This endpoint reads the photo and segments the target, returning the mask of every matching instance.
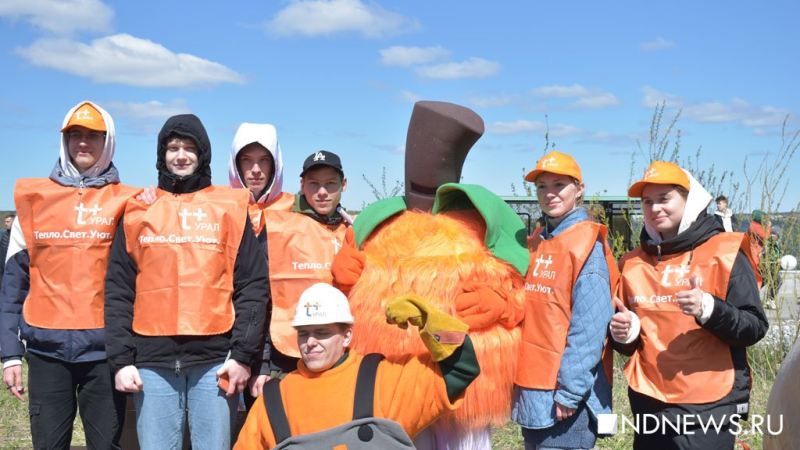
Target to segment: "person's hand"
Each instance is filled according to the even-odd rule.
[[[23,396],[27,389],[23,386],[22,373],[22,364],[8,367],[3,370],[3,379],[7,392],[11,395],[15,397],[20,401],[24,402],[25,400]]]
[[[225,396],[230,397],[237,393],[242,393],[247,386],[250,375],[250,367],[235,360],[229,358],[216,373],[217,377],[225,378],[230,382]]]
[[[346,294],[358,281],[366,263],[366,258],[364,254],[357,249],[353,229],[349,227],[346,231],[344,243],[335,256],[331,268],[331,272],[333,277],[334,285]]]
[[[616,341],[623,342],[627,339],[632,325],[632,320],[631,313],[620,299],[614,296],[614,303],[618,311],[612,317],[610,324],[610,328],[612,336]]]
[[[149,205],[155,202],[157,198],[156,193],[156,189],[152,184],[147,188],[143,189],[143,191],[136,196],[136,200],[140,201],[148,205]]]
[[[250,395],[255,398],[259,397],[262,393],[264,384],[272,378],[268,375],[259,375],[255,377],[251,377],[248,382],[248,388],[250,391]]]
[[[565,406],[560,404],[561,403],[556,402],[556,417],[558,421],[564,420],[572,416],[576,411],[576,409]]]
[[[678,292],[676,295],[678,304],[684,314],[698,318],[702,315],[702,305],[703,293],[698,287],[696,275],[692,274],[690,278],[690,289],[685,291]]]
[[[464,292],[456,296],[455,301],[455,310],[461,320],[469,326],[470,330],[484,329],[497,323],[502,317],[506,307],[506,299],[493,290],[485,286],[475,283],[468,283],[464,285]]]
[[[138,369],[134,365],[129,365],[117,370],[114,378],[116,391],[129,393],[137,393],[142,391],[143,385]]]

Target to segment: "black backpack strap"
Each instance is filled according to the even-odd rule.
[[[359,368],[356,384],[353,413],[353,420],[373,417],[374,399],[374,395],[376,380],[376,376],[379,364],[385,357],[381,354],[373,353],[367,355],[363,358]]]
[[[280,389],[280,379],[276,378],[272,378],[263,386],[263,397],[267,413],[277,444],[278,444],[291,437],[291,432],[289,424],[283,404]]]

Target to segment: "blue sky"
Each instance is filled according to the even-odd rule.
[[[155,182],[155,138],[166,117],[191,111],[202,119],[212,140],[214,183],[227,184],[227,158],[236,128],[240,122],[273,123],[277,128],[284,156],[287,191],[296,191],[303,158],[320,148],[340,153],[350,185],[342,203],[355,209],[374,199],[361,174],[378,183],[384,166],[390,183],[403,179],[405,136],[414,100],[451,101],[472,108],[485,120],[486,132],[467,158],[462,181],[486,186],[500,195],[511,195],[511,182],[520,187],[523,167],[530,169],[542,154],[546,124],[557,150],[572,154],[581,165],[588,192],[622,196],[628,186],[631,154],[647,144],[654,105],[666,100],[668,118],[681,109],[682,156],[692,155],[702,146],[701,168],[715,163],[717,172],[728,170],[742,183],[745,156],[753,166],[781,148],[781,124],[788,113],[790,129],[799,127],[800,98],[797,87],[798,2],[544,2],[524,1],[471,2],[398,0],[214,1],[181,2],[73,0],[3,0],[0,4],[0,62],[3,83],[0,92],[0,128],[3,136],[0,160],[0,209],[13,209],[12,191],[15,178],[47,176],[58,156],[59,127],[66,111],[82,100],[93,100],[113,114],[117,131],[116,164],[125,183],[141,187]],[[793,209],[800,199],[800,191],[791,183],[781,210]],[[794,157],[787,173],[796,173],[800,165]],[[756,187],[750,206],[754,207],[761,190]],[[637,178],[646,164],[638,159]]]

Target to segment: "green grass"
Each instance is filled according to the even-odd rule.
[[[779,351],[760,344],[750,349],[749,354],[753,380],[753,390],[751,394],[751,414],[764,415],[770,391],[779,367],[779,361],[784,355]],[[27,403],[22,403],[4,392],[0,397],[0,449],[28,449],[32,447],[27,409]],[[627,393],[627,384],[621,370],[623,362],[621,355],[615,354],[613,409],[615,413],[631,417]],[[524,449],[520,428],[516,423],[509,421],[504,428],[493,430],[493,448],[497,450],[511,450]],[[633,433],[630,429],[624,434],[618,434],[610,438],[599,440],[596,446],[600,449],[627,450],[632,447]],[[72,445],[86,445],[80,418],[76,418],[73,434]],[[759,435],[740,436],[742,441],[749,445],[752,449],[761,448],[763,438]],[[750,425],[743,421],[743,429],[748,429]],[[25,377],[27,370],[26,363],[23,367]]]
[[[28,411],[28,395],[25,395],[26,402],[20,402],[17,398],[10,395],[5,391],[0,394],[0,449],[6,450],[17,449],[28,449],[32,448],[32,444]],[[73,431],[72,445],[81,446],[85,445],[85,438],[82,424],[78,416],[76,418]],[[23,378],[27,387],[27,363],[23,363]]]
[[[750,403],[750,414],[765,415],[769,395],[779,366],[776,351],[759,344],[749,350],[749,358],[752,371],[753,385]],[[627,394],[627,383],[622,372],[623,359],[619,354],[615,354],[613,406],[614,413],[632,418]],[[509,421],[504,429],[493,429],[493,448],[497,450],[520,450],[524,449],[520,428],[516,423]],[[598,440],[596,445],[598,449],[619,450],[628,450],[632,448],[633,442],[633,431],[628,429],[625,434],[618,433],[612,437]],[[762,436],[758,434],[740,435],[739,439],[753,449],[762,448]],[[743,430],[750,429],[750,422],[741,422]]]

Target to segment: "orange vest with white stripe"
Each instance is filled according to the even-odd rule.
[[[690,276],[696,274],[700,290],[725,301],[731,272],[739,250],[744,251],[754,268],[748,240],[743,233],[718,233],[692,251],[674,255],[662,256],[661,261],[639,248],[625,255],[620,261],[622,271],[619,293],[628,308],[641,319],[640,344],[625,366],[624,372],[630,387],[635,391],[666,403],[702,404],[716,401],[726,396],[732,389],[735,375],[729,346],[696,323],[695,318],[684,314],[677,302],[676,293],[690,289]]]
[[[19,179],[15,185],[14,195],[18,217],[29,255],[30,290],[23,306],[23,315],[27,323],[36,327],[52,329],[98,329],[104,327],[104,281],[111,246],[118,222],[128,199],[140,190],[115,183],[101,187],[83,188],[63,186],[49,179]]]
[[[125,212],[124,226],[127,250],[138,267],[134,308],[133,329],[137,334],[146,336],[213,335],[225,333],[232,328],[235,316],[232,300],[234,267],[246,223],[249,194],[247,190],[212,186],[193,193],[175,195],[161,190],[157,190],[157,199],[151,206],[135,200],[129,202]]]
[[[540,236],[542,230],[538,228],[528,242],[531,258],[525,285],[526,292],[525,313],[519,362],[514,383],[527,389],[555,390],[558,386],[557,378],[566,344],[572,312],[572,291],[579,274],[597,241],[603,242],[610,278],[609,296],[614,290],[619,276],[613,255],[606,241],[607,231],[605,226],[588,221],[584,221],[574,225],[551,239],[543,240]],[[613,353],[610,346],[606,344],[602,357],[608,383],[613,383]]]
[[[300,356],[297,344],[296,332],[291,325],[297,303],[303,291],[315,283],[332,283],[332,277],[330,269],[335,255],[343,244],[346,227],[344,223],[334,226],[326,226],[301,213],[272,210],[264,210],[266,223],[270,273],[270,283],[272,299],[272,313],[270,327],[270,334],[273,345],[282,354],[296,358]]]
[[[264,228],[265,224],[265,211],[270,210],[284,211],[288,212],[292,210],[295,202],[295,195],[285,192],[281,192],[281,194],[270,202],[266,203],[251,203],[248,208],[251,221],[256,236],[258,236]]]

